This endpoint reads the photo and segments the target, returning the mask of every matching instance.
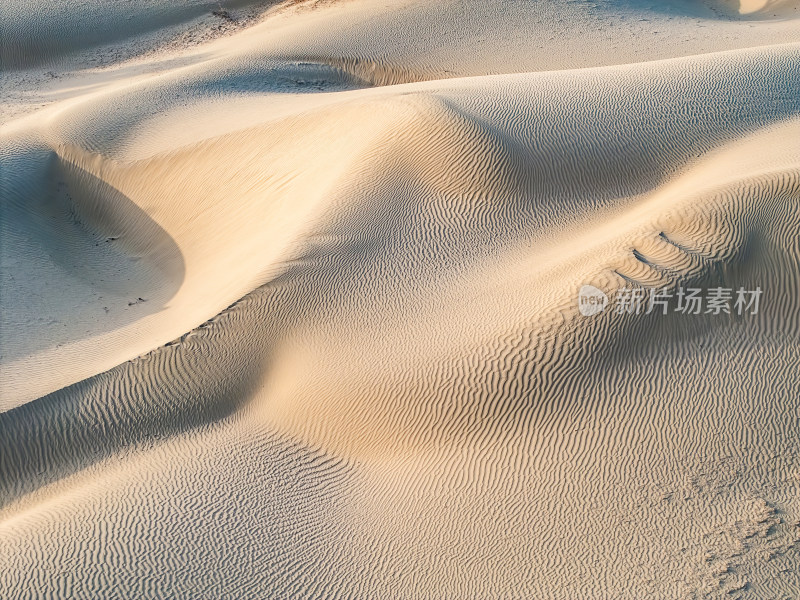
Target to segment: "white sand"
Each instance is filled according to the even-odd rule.
[[[210,2],[139,2],[115,13],[101,0],[42,13],[39,1],[3,5],[3,125],[0,129],[2,276],[0,283],[0,598],[77,597],[174,598],[792,598],[800,595],[800,31],[796,2],[460,1],[363,0],[243,3],[223,9]],[[621,286],[762,287],[765,299],[758,315],[579,315],[575,294],[586,283],[612,294]]]

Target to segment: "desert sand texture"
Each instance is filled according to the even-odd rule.
[[[0,6],[0,309],[0,599],[135,598],[788,600],[800,598],[800,3],[793,0],[317,0],[273,2],[8,0]],[[676,310],[678,289],[732,290],[728,311]],[[667,313],[614,306],[622,290],[670,296]],[[586,317],[578,303],[584,285],[611,299],[606,310]],[[737,311],[738,290],[761,290],[759,306]]]

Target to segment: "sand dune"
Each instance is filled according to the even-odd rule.
[[[0,346],[0,598],[794,598],[800,590],[800,52],[795,2],[418,2],[413,0],[267,3],[143,2],[114,13],[100,0],[33,19],[38,3],[15,1],[3,8],[4,115],[0,169],[2,260]],[[579,312],[577,291],[587,284],[613,298],[619,290],[762,289],[757,314]],[[189,44],[182,36],[215,16],[211,10],[247,19]]]
[[[92,0],[83,2],[77,7],[69,3],[52,3],[45,0],[9,0],[1,7],[2,29],[2,63],[5,68],[21,68],[44,65],[55,68],[78,53],[113,44],[120,50],[124,42],[138,38],[144,47],[159,46],[166,36],[174,36],[181,31],[187,31],[191,35],[183,42],[206,41],[222,32],[234,30],[252,20],[254,15],[276,4],[277,0],[236,0],[223,3],[212,0],[144,0],[122,3],[105,0]],[[117,60],[132,52],[131,48],[116,57]],[[91,62],[104,59],[97,55]]]

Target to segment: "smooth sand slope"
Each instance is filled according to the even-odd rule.
[[[149,14],[133,30],[112,19],[91,40],[65,25],[59,42],[40,43],[26,18],[29,3],[14,1],[7,45],[0,175],[2,214],[0,481],[0,598],[792,598],[800,596],[800,29],[795,2],[430,2],[358,0],[230,7],[262,15],[200,44],[175,44],[211,10],[204,3],[159,3],[161,19],[143,2],[129,8]],[[618,288],[762,288],[759,314],[579,314],[576,293],[587,283],[613,296]],[[90,59],[116,50],[121,59],[96,69]],[[63,22],[83,23],[79,7]]]

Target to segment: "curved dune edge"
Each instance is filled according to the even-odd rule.
[[[585,82],[625,81],[647,94],[657,88],[649,80],[651,71],[694,72],[674,93],[696,89],[701,97],[714,98],[713,85],[735,85],[738,71],[764,56],[791,71],[796,45],[771,49],[670,61],[613,69],[575,71],[565,78],[558,74],[532,74],[435,82],[347,92],[345,97],[325,96],[275,120],[255,125],[249,120],[260,113],[258,98],[225,128],[230,132],[167,151],[156,139],[157,152],[134,161],[109,159],[80,147],[108,126],[79,106],[54,116],[48,127],[63,141],[55,152],[143,210],[181,255],[182,271],[167,295],[150,297],[132,286],[109,297],[107,283],[84,281],[72,292],[77,299],[42,324],[32,339],[49,341],[50,347],[24,358],[27,347],[14,348],[14,332],[21,322],[5,327],[11,357],[0,375],[7,408],[83,379],[171,340],[208,319],[262,283],[291,267],[297,248],[318,219],[339,209],[328,199],[368,178],[377,158],[412,132],[420,132],[406,143],[424,155],[433,144],[445,162],[433,160],[419,177],[421,189],[434,185],[469,198],[480,193],[498,197],[530,194],[535,189],[573,200],[592,193],[596,209],[657,186],[656,169],[679,169],[684,161],[715,146],[714,138],[734,137],[744,132],[726,125],[706,139],[690,120],[682,119],[684,132],[695,137],[674,148],[652,146],[628,132],[629,149],[611,160],[603,172],[576,171],[577,180],[569,181],[574,166],[564,142],[534,123],[527,140],[505,122],[514,110],[531,115],[549,102],[551,118],[560,119],[569,103],[582,96]],[[753,124],[764,123],[795,111],[792,96],[772,89],[772,76],[766,76],[761,85],[742,92],[763,100],[746,109]],[[18,258],[30,272],[51,273],[53,259],[34,248],[31,255],[20,249]],[[126,242],[126,236],[89,227],[89,239],[111,250]],[[610,119],[618,101],[629,103],[633,122],[644,120],[645,113],[620,95],[617,100],[601,100]],[[141,135],[127,136],[121,147],[153,146],[145,117]],[[128,106],[121,98],[151,93],[147,88],[100,99],[113,115],[114,106]],[[583,135],[578,130],[597,119],[590,111],[577,112],[567,137]],[[538,157],[544,152],[563,153],[563,168],[551,172]],[[59,331],[50,322],[65,323],[79,301],[89,316]],[[489,92],[504,108],[497,117],[474,101]],[[130,322],[106,333],[105,317],[116,308],[117,316]],[[216,120],[213,113],[195,113],[197,132],[205,132],[202,122]],[[635,162],[639,171],[629,190],[619,186],[619,178],[632,176]],[[492,170],[475,180],[476,160],[485,160]],[[602,138],[584,143],[588,153],[602,153]],[[671,135],[664,120],[652,139],[666,141]],[[475,153],[474,162],[454,158],[453,152]],[[568,200],[578,213],[594,209],[587,205]],[[140,246],[158,248],[162,242],[140,240]],[[218,157],[237,156],[235,168]],[[229,197],[237,197],[236,210],[230,210]],[[41,294],[34,277],[30,293]],[[40,235],[34,218],[30,235]],[[534,169],[527,169],[520,163],[534,160]],[[730,110],[721,104],[716,119]],[[61,214],[67,223],[75,223],[70,214]],[[665,104],[663,119],[674,109]],[[110,259],[100,255],[98,268]],[[141,253],[129,257],[141,264]],[[530,100],[517,100],[517,90]],[[24,180],[18,187],[27,194]],[[442,167],[448,175],[435,174]]]

